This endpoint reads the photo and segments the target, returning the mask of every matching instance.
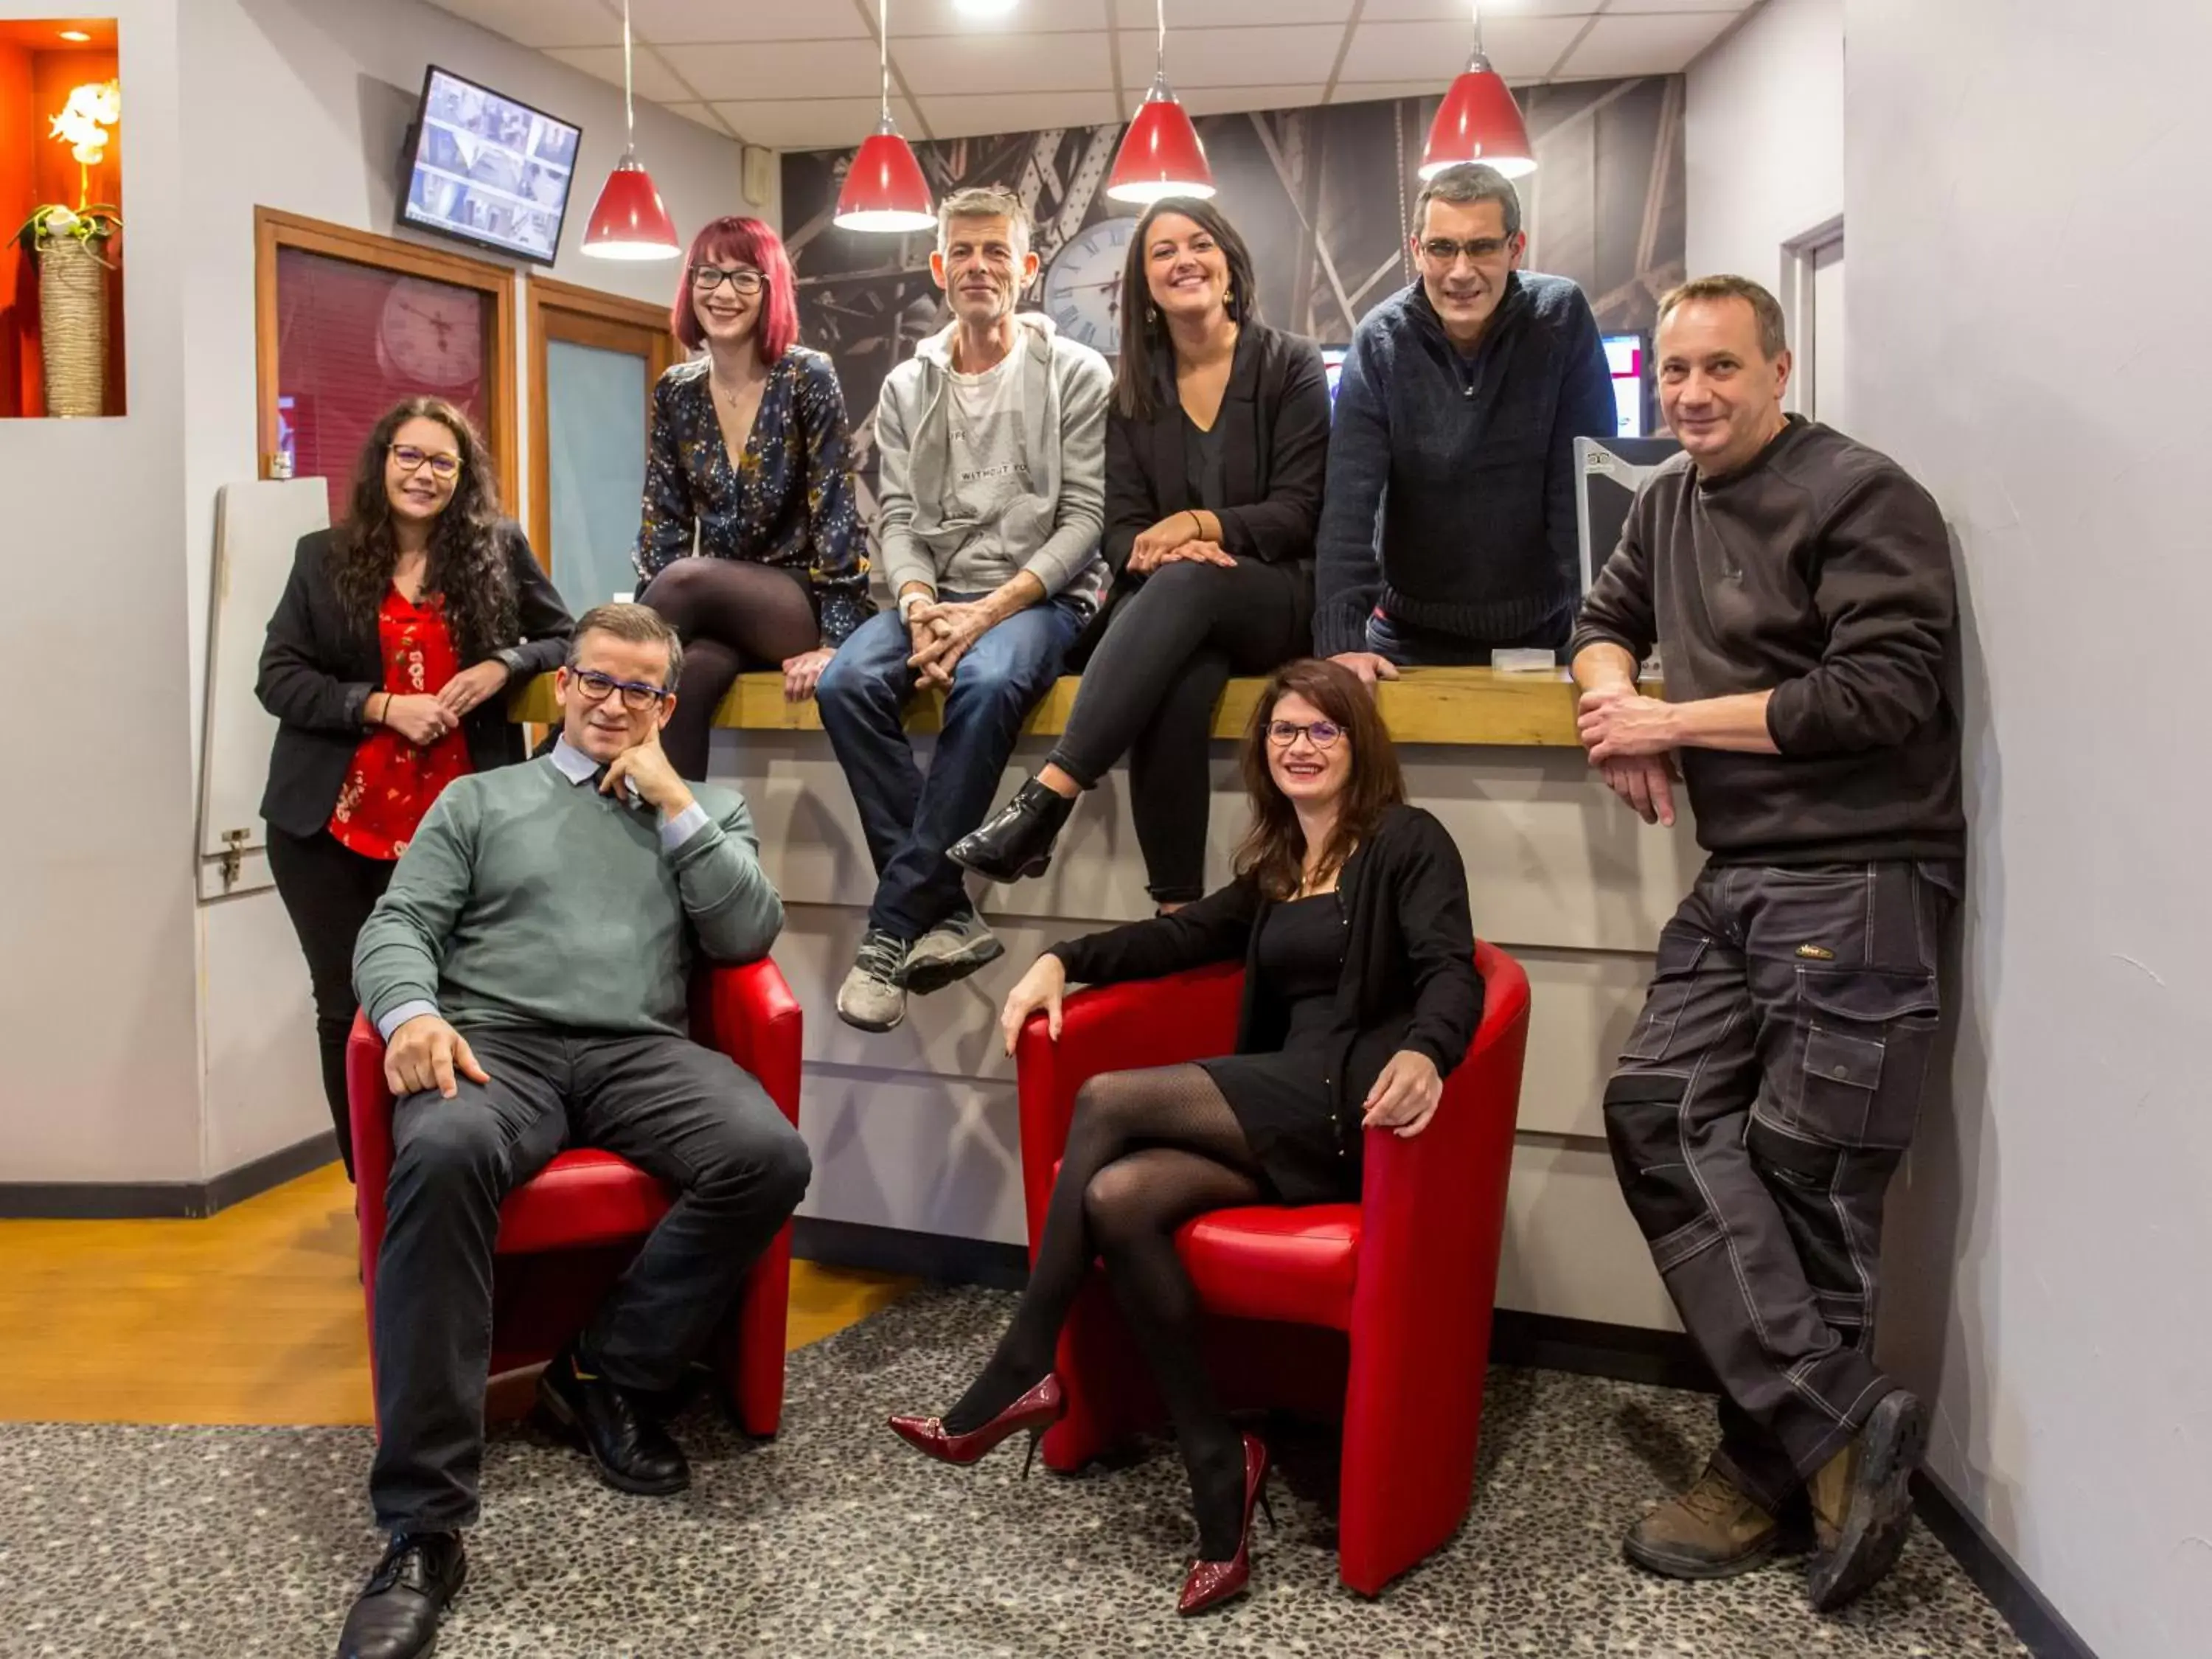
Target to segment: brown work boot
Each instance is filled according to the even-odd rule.
[[[1686,1493],[1653,1510],[1624,1535],[1623,1553],[1629,1560],[1656,1573],[1684,1579],[1715,1579],[1747,1572],[1764,1564],[1775,1552],[1781,1531],[1778,1520],[1742,1492],[1716,1464],[1710,1464],[1697,1483]]]
[[[1814,1474],[1807,1486],[1814,1522],[1816,1552],[1808,1571],[1808,1590],[1814,1608],[1826,1613],[1841,1607],[1874,1584],[1896,1564],[1909,1532],[1911,1506],[1909,1481],[1926,1450],[1926,1411],[1914,1395],[1897,1389],[1881,1399],[1856,1437]]]

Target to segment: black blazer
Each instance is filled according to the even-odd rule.
[[[1357,1110],[1391,1054],[1409,1048],[1427,1055],[1445,1076],[1465,1057],[1480,1023],[1484,988],[1474,964],[1474,943],[1465,871],[1457,847],[1439,821],[1422,809],[1400,805],[1388,810],[1376,832],[1355,850],[1339,878],[1347,916],[1346,948],[1331,1036],[1334,1106],[1347,1132],[1358,1125]],[[1236,1052],[1279,1052],[1287,1032],[1290,1006],[1263,987],[1255,956],[1262,927],[1273,903],[1248,876],[1171,915],[1143,921],[1053,946],[1073,981],[1095,985],[1149,979],[1212,963],[1242,959],[1246,966]]]
[[[1311,562],[1321,510],[1331,415],[1325,371],[1318,348],[1311,342],[1254,321],[1241,330],[1218,422],[1223,428],[1225,507],[1218,511],[1224,551],[1270,562]],[[1107,423],[1105,523],[1101,551],[1118,579],[1124,574],[1137,534],[1164,518],[1202,506],[1189,489],[1183,412],[1174,389],[1170,360],[1152,419],[1139,422],[1112,409]]]
[[[365,736],[363,706],[371,693],[383,689],[381,648],[375,630],[351,627],[341,608],[331,574],[335,531],[324,529],[301,538],[287,586],[269,622],[255,689],[259,701],[279,721],[260,812],[270,825],[295,836],[311,838],[327,824],[353,757]],[[520,526],[502,520],[498,532],[514,580],[521,636],[512,649],[513,683],[518,685],[563,661],[573,624],[566,607],[539,566]],[[522,729],[507,718],[506,699],[495,696],[471,711],[461,721],[472,769],[482,771],[523,759]]]

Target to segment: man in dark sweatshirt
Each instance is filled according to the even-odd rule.
[[[1486,665],[1498,647],[1560,647],[1567,641],[1580,588],[1572,441],[1615,433],[1618,417],[1601,340],[1589,302],[1571,280],[1521,271],[1527,240],[1515,187],[1493,167],[1468,163],[1443,169],[1419,195],[1413,246],[1421,280],[1373,309],[1359,324],[1340,374],[1317,548],[1315,653],[1349,665],[1369,684],[1408,665]]]
[[[1683,1321],[1723,1386],[1719,1448],[1695,1487],[1648,1515],[1624,1540],[1629,1559],[1671,1577],[1718,1578],[1759,1565],[1809,1516],[1814,1535],[1808,1592],[1821,1610],[1841,1606],[1895,1563],[1910,1520],[1908,1480],[1925,1446],[1926,1411],[1873,1359],[1883,1203],[1937,1061],[1940,940],[1960,890],[1965,841],[1958,722],[1945,685],[1955,601],[1946,526],[1929,495],[1886,456],[1781,408],[1790,367],[1779,306],[1755,283],[1725,276],[1686,283],[1662,301],[1657,343],[1662,407],[1683,449],[1646,480],[1615,551],[1588,595],[1573,641],[1582,738],[1609,786],[1649,822],[1674,823],[1674,784],[1686,785],[1709,862],[1658,941],[1656,975],[1604,1097],[1607,1128],[1622,1188]],[[1635,666],[1657,642],[1668,701],[1639,694]]]

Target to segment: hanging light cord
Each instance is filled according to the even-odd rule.
[[[635,123],[633,94],[632,42],[629,0],[623,0],[623,46],[626,133],[629,146],[634,149]]]
[[[1480,7],[1480,0],[1471,0],[1471,18],[1474,33],[1474,49],[1476,58],[1485,58]]]
[[[1164,0],[1157,0],[1157,15],[1156,76],[1164,78],[1166,32],[1164,18]]]
[[[890,81],[888,65],[888,0],[879,0],[878,9],[879,64],[881,76],[881,119],[887,127],[889,123],[889,100]]]

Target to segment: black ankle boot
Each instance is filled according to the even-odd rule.
[[[337,1647],[337,1659],[416,1659],[434,1647],[441,1619],[465,1582],[468,1566],[459,1534],[452,1532],[393,1533],[386,1552],[349,1613]]]
[[[1074,799],[1063,797],[1033,778],[1024,781],[1010,802],[975,830],[951,846],[945,855],[955,864],[994,882],[1006,883],[1043,874],[1048,866],[1054,841],[1073,810]]]
[[[689,1486],[689,1468],[682,1450],[637,1401],[618,1385],[582,1367],[573,1344],[551,1360],[540,1377],[538,1391],[538,1406],[555,1430],[580,1445],[589,1455],[604,1482],[621,1492],[646,1496],[665,1496]]]

